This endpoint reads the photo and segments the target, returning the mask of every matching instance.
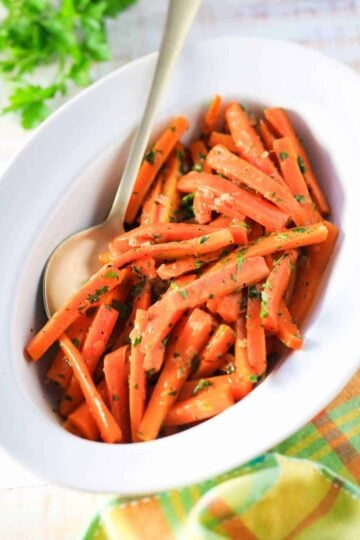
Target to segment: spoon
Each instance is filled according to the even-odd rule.
[[[141,122],[137,130],[113,204],[105,222],[77,233],[69,237],[56,247],[49,259],[44,270],[43,287],[44,306],[48,317],[58,310],[69,297],[82,286],[99,267],[98,254],[107,250],[107,244],[114,237],[124,232],[123,223],[128,203],[150,136],[157,108],[164,90],[193,20],[201,4],[201,0],[169,0],[169,5],[166,24],[150,91]]]

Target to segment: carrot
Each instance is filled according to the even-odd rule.
[[[207,392],[212,389],[221,388],[226,392],[230,389],[230,390],[235,401],[238,401],[247,395],[252,388],[252,384],[238,376],[235,372],[229,375],[221,375],[210,377],[205,375],[204,377],[186,381],[183,385],[176,403],[179,403],[193,397]]]
[[[227,108],[225,112],[225,116],[238,153],[241,157],[273,178],[278,182],[283,183],[279,173],[264,146],[260,138],[252,125],[246,113],[238,103],[232,103]]]
[[[223,357],[232,346],[235,340],[235,334],[231,327],[221,323],[210,338],[200,357],[200,361],[199,366],[194,375],[193,378],[207,377],[213,374],[221,364],[223,360]]]
[[[182,425],[210,418],[222,412],[234,404],[234,399],[231,390],[225,386],[221,386],[216,388],[210,389],[206,392],[175,404],[170,409],[164,421],[164,426],[174,426]]]
[[[212,296],[219,297],[239,289],[257,282],[267,276],[269,272],[263,258],[254,257],[245,261],[240,260],[223,265],[217,270],[202,275],[187,286],[175,289],[164,298],[155,303],[149,310],[150,320],[143,337],[141,346],[145,353],[157,345],[165,338],[169,331],[169,324],[173,323],[172,318],[179,312],[195,307],[204,303]]]
[[[205,161],[208,150],[206,145],[203,140],[200,139],[193,142],[189,145],[194,170],[208,172],[211,170]]]
[[[284,301],[281,300],[278,308],[279,320],[277,335],[278,339],[288,347],[294,349],[302,349],[303,342],[300,331],[297,326],[293,321],[290,313]]]
[[[215,311],[225,322],[230,323],[234,322],[238,319],[240,315],[241,303],[241,293],[237,292],[233,292],[218,299],[216,304]],[[207,305],[212,312],[209,304],[211,301],[210,299],[207,304]]]
[[[155,224],[145,227],[138,227],[120,235],[113,240],[109,247],[113,255],[119,255],[133,248],[139,247],[143,245],[165,243],[173,241],[181,241],[193,239],[221,229],[222,227],[218,226],[214,230],[214,226],[185,223],[171,223],[167,224]]]
[[[326,220],[323,224],[328,233],[327,237],[323,243],[308,247],[305,255],[300,256],[297,268],[298,272],[293,294],[290,300],[289,306],[289,310],[297,324],[301,325],[304,321],[309,313],[319,291],[322,279],[334,249],[338,233],[337,227]]]
[[[242,183],[264,197],[293,218],[296,224],[301,225],[306,222],[306,216],[303,209],[300,205],[292,196],[290,190],[248,162],[233,154],[224,147],[217,145],[211,149],[207,156],[207,163],[219,173],[238,183]]]
[[[219,119],[221,108],[222,100],[219,95],[214,95],[208,107],[203,119],[202,126],[201,130],[204,135],[208,136],[215,129]]]
[[[237,153],[237,148],[231,135],[224,133],[213,131],[210,136],[208,143],[211,148],[216,145],[220,144],[226,148],[230,151],[234,153]]]
[[[91,413],[88,405],[85,400],[80,406],[71,413],[63,424],[63,427],[72,433],[83,438],[94,441],[100,440],[100,433],[97,425]],[[98,384],[97,389],[106,406],[108,406],[109,399],[105,381],[103,380]]]
[[[214,202],[216,210],[224,214],[228,213],[230,217],[235,217],[243,219],[245,215],[258,222],[275,230],[284,228],[290,216],[277,207],[252,193],[219,176],[208,173],[199,173],[191,172],[181,178],[178,184],[178,190],[189,193],[201,187],[205,187],[213,191],[217,198]]]
[[[260,119],[259,124],[259,129],[262,140],[267,151],[270,152],[273,150],[273,146],[274,142],[276,139],[275,135],[272,130],[270,124],[264,119]]]
[[[287,137],[291,139],[298,157],[299,165],[303,173],[312,197],[321,214],[325,215],[329,213],[330,209],[327,201],[319,185],[307,155],[299,139],[296,134],[288,116],[284,110],[279,108],[269,108],[264,111],[265,118],[279,137]]]
[[[169,126],[152,147],[151,151],[146,154],[143,162],[137,177],[133,191],[129,201],[125,218],[126,223],[131,223],[134,221],[139,209],[157,174],[161,167],[165,162],[171,152],[182,135],[187,129],[189,124],[186,118],[179,116],[172,120]]]
[[[159,201],[163,188],[164,179],[164,175],[161,171],[158,177],[149,191],[144,201],[141,212],[140,221],[140,226],[146,226],[151,225],[158,222],[159,218],[159,207],[160,203]]]
[[[128,374],[129,368],[128,364],[129,346],[123,346],[106,355],[104,359],[104,371],[106,386],[109,398],[111,411],[122,432],[122,442],[131,442],[130,430],[129,405]]]
[[[126,269],[120,272],[118,268],[111,265],[107,265],[94,274],[86,284],[76,293],[54,314],[40,331],[32,339],[26,349],[32,360],[39,360],[41,357],[72,323],[90,307],[96,306],[102,301],[104,296],[121,283],[127,277],[128,273]]]
[[[274,148],[281,170],[284,179],[293,195],[302,205],[306,213],[309,223],[313,223],[321,221],[321,216],[315,208],[309,193],[308,188],[299,166],[295,149],[290,138],[282,138],[274,141]]]
[[[188,317],[185,324],[176,341],[174,347],[166,357],[163,368],[161,372],[140,425],[138,435],[142,440],[151,440],[156,438],[167,414],[174,402],[183,384],[191,372],[194,359],[201,351],[208,339],[211,331],[212,323],[210,315],[196,308]]]
[[[137,432],[145,410],[146,388],[146,378],[143,366],[144,356],[139,346],[148,320],[148,315],[146,311],[138,309],[136,315],[134,323],[134,327],[130,335],[131,341],[130,367],[129,380],[129,399],[130,415],[131,433],[132,441],[134,442],[139,440]]]
[[[170,279],[179,276],[188,272],[196,271],[200,269],[205,265],[220,258],[224,250],[218,250],[198,257],[196,256],[191,256],[180,259],[172,263],[164,264],[160,265],[157,270],[158,275],[162,279]]]
[[[60,348],[47,373],[47,379],[57,383],[62,389],[66,389],[69,385],[72,377],[72,370],[68,362],[61,349]],[[81,349],[92,319],[84,315],[78,318],[68,329],[67,334],[77,348]]]
[[[158,221],[160,223],[169,223],[175,216],[180,204],[180,196],[177,187],[177,182],[181,175],[182,167],[184,146],[179,143],[175,147],[175,149],[165,166],[164,173],[164,179],[161,194],[159,198]]]
[[[60,339],[60,345],[64,353],[69,359],[75,376],[80,386],[92,415],[97,425],[101,435],[102,440],[109,443],[113,443],[120,442],[122,438],[122,434],[120,428],[101,397],[93,382],[88,368],[81,354],[68,337],[64,333]]]
[[[214,202],[215,196],[213,192],[206,188],[200,188],[195,191],[193,202],[193,208],[196,221],[200,224],[210,223],[212,216],[212,209],[214,206]]]
[[[248,293],[247,316],[246,320],[247,342],[247,351],[249,364],[250,364],[258,377],[266,371],[266,347],[265,332],[261,318],[261,285],[259,284],[251,287]]]
[[[289,252],[285,252],[275,263],[263,286],[263,289],[261,293],[261,318],[262,326],[268,331],[277,333],[279,322],[278,310],[280,302],[288,286],[293,268],[294,268],[297,256],[297,252],[293,250]]]

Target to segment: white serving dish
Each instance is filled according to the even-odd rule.
[[[343,386],[359,365],[358,335],[360,246],[359,237],[360,78],[350,69],[318,53],[294,44],[263,39],[234,37],[206,41],[188,49],[180,60],[158,116],[157,131],[173,115],[184,112],[196,129],[200,109],[215,92],[257,108],[280,105],[288,109],[308,151],[333,208],[333,219],[342,230],[324,292],[307,325],[304,350],[292,354],[247,398],[217,417],[185,432],[152,442],[127,445],[110,445],[85,441],[65,431],[50,407],[43,379],[45,365],[28,362],[23,351],[31,333],[44,319],[41,294],[41,274],[49,253],[68,234],[98,222],[105,217],[122,167],[129,137],[141,114],[156,55],[145,57],[113,73],[72,99],[39,128],[26,146],[11,164],[0,182],[0,220],[2,289],[0,319],[1,340],[0,349],[0,441],[10,454],[47,479],[81,489],[134,495],[157,491],[199,481],[230,469],[267,450],[297,430],[324,406]]]

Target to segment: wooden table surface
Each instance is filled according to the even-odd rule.
[[[188,40],[226,35],[262,36],[299,42],[320,50],[360,70],[360,0],[203,0],[203,4]],[[96,510],[107,500],[109,496],[77,492],[53,485],[29,472],[0,449],[0,540],[76,540]],[[156,49],[159,43],[167,4],[166,0],[141,0],[121,16],[117,21],[110,21],[108,28],[114,59],[96,68],[96,77],[100,76],[140,56]],[[30,135],[23,131],[14,117],[0,118],[0,174]],[[0,107],[4,99],[4,90],[0,85]]]

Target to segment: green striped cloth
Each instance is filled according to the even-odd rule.
[[[218,477],[196,485],[133,500],[114,500],[96,516],[85,535],[84,540],[220,540],[226,538],[237,540],[359,540],[360,531],[360,370],[340,395],[321,413],[297,433],[276,447],[273,452],[258,458],[245,465]]]

